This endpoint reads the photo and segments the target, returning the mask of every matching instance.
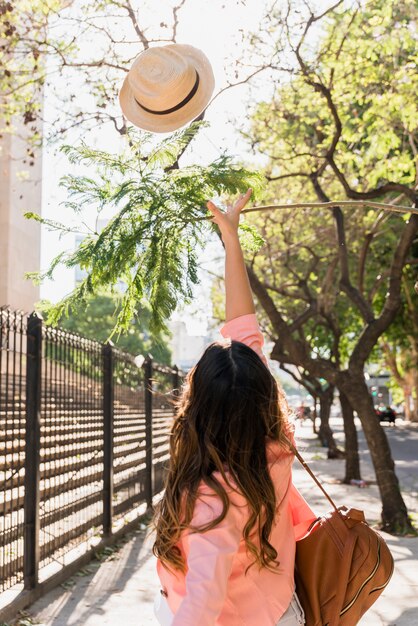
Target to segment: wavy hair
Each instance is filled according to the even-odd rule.
[[[213,474],[218,470],[227,484],[240,492],[246,499],[250,514],[243,532],[247,550],[259,567],[278,567],[277,552],[269,541],[276,508],[275,490],[269,473],[266,455],[266,440],[270,438],[286,446],[286,435],[289,431],[287,403],[272,374],[257,354],[245,344],[237,341],[219,341],[209,345],[198,362],[188,373],[177,404],[177,409],[170,437],[170,459],[163,498],[156,508],[153,522],[156,532],[153,552],[167,569],[186,571],[185,560],[177,544],[184,530],[189,529],[193,532],[204,532],[214,527],[224,519],[230,505],[226,489]],[[202,482],[214,491],[222,501],[222,513],[210,523],[200,527],[191,527],[195,502]]]

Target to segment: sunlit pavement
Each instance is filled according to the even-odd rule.
[[[158,589],[158,581],[155,571],[155,560],[151,553],[152,537],[146,538],[144,530],[138,530],[112,559],[100,564],[94,562],[67,583],[51,592],[32,606],[29,612],[34,622],[50,626],[156,626],[152,608],[154,596]],[[395,572],[391,582],[374,607],[361,619],[360,626],[418,626],[418,538],[401,538],[383,534],[393,553],[396,563]],[[316,438],[312,433],[311,423],[307,421],[302,425],[298,425],[297,432],[300,450],[323,482],[338,505],[354,506],[364,510],[369,522],[377,522],[380,514],[380,502],[368,453],[365,449],[362,433],[360,439],[362,474],[364,479],[372,483],[365,488],[338,484],[344,473],[344,460],[326,460],[326,449],[320,447]],[[399,478],[410,510],[418,521],[418,425],[409,426],[399,421],[396,427],[384,426],[390,440]],[[319,513],[328,510],[328,504],[310,477],[295,460],[294,471],[294,481],[314,509]],[[338,440],[343,440],[342,421],[337,418],[331,421]]]

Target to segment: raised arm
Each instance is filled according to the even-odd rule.
[[[243,315],[255,313],[254,303],[241,247],[238,236],[238,227],[241,211],[248,201],[252,193],[252,189],[248,189],[246,194],[241,195],[233,205],[228,206],[227,211],[223,213],[211,200],[206,204],[213,217],[212,221],[218,225],[225,248],[225,292],[226,296],[225,309],[226,322]]]
[[[246,194],[239,197],[235,204],[228,207],[227,211],[223,212],[210,201],[207,205],[213,216],[213,220],[219,227],[225,248],[225,268],[226,322],[220,330],[222,336],[245,344],[255,351],[268,368],[268,363],[262,349],[264,342],[264,338],[260,330],[256,319],[254,303],[238,235],[238,228],[240,213],[251,196],[253,190],[249,189]]]

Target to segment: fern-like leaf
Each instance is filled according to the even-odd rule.
[[[206,200],[215,195],[229,196],[244,191],[250,186],[257,192],[261,188],[263,180],[259,174],[233,162],[226,154],[206,166],[171,167],[197,135],[204,123],[195,123],[173,134],[156,145],[154,136],[130,129],[127,136],[127,147],[121,154],[115,154],[95,150],[83,143],[78,147],[66,146],[62,149],[72,163],[84,163],[95,169],[91,175],[67,175],[61,181],[69,196],[63,205],[78,215],[87,207],[95,206],[99,213],[105,208],[113,210],[113,217],[100,233],[90,232],[75,251],[62,253],[55,258],[46,272],[30,276],[39,280],[51,277],[58,264],[62,263],[69,268],[79,266],[87,272],[87,277],[66,297],[49,311],[48,318],[55,323],[71,309],[82,306],[91,294],[97,294],[106,289],[113,290],[121,280],[127,286],[121,297],[114,332],[118,333],[127,330],[139,304],[151,306],[152,311],[151,330],[165,329],[167,320],[180,302],[189,302],[198,279],[198,260],[196,251],[214,227],[207,217]],[[240,227],[240,238],[247,249],[253,251],[263,244],[263,240],[253,228],[244,223]],[[29,212],[26,216],[62,233],[73,232],[77,229]]]

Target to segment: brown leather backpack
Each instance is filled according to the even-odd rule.
[[[320,488],[332,505],[333,511],[318,519],[311,525],[308,535],[296,543],[296,555],[295,572],[296,590],[305,613],[306,626],[354,626],[377,599],[389,582],[394,568],[393,558],[383,538],[367,524],[363,512],[356,509],[338,508],[297,451],[293,449],[295,455]]]

